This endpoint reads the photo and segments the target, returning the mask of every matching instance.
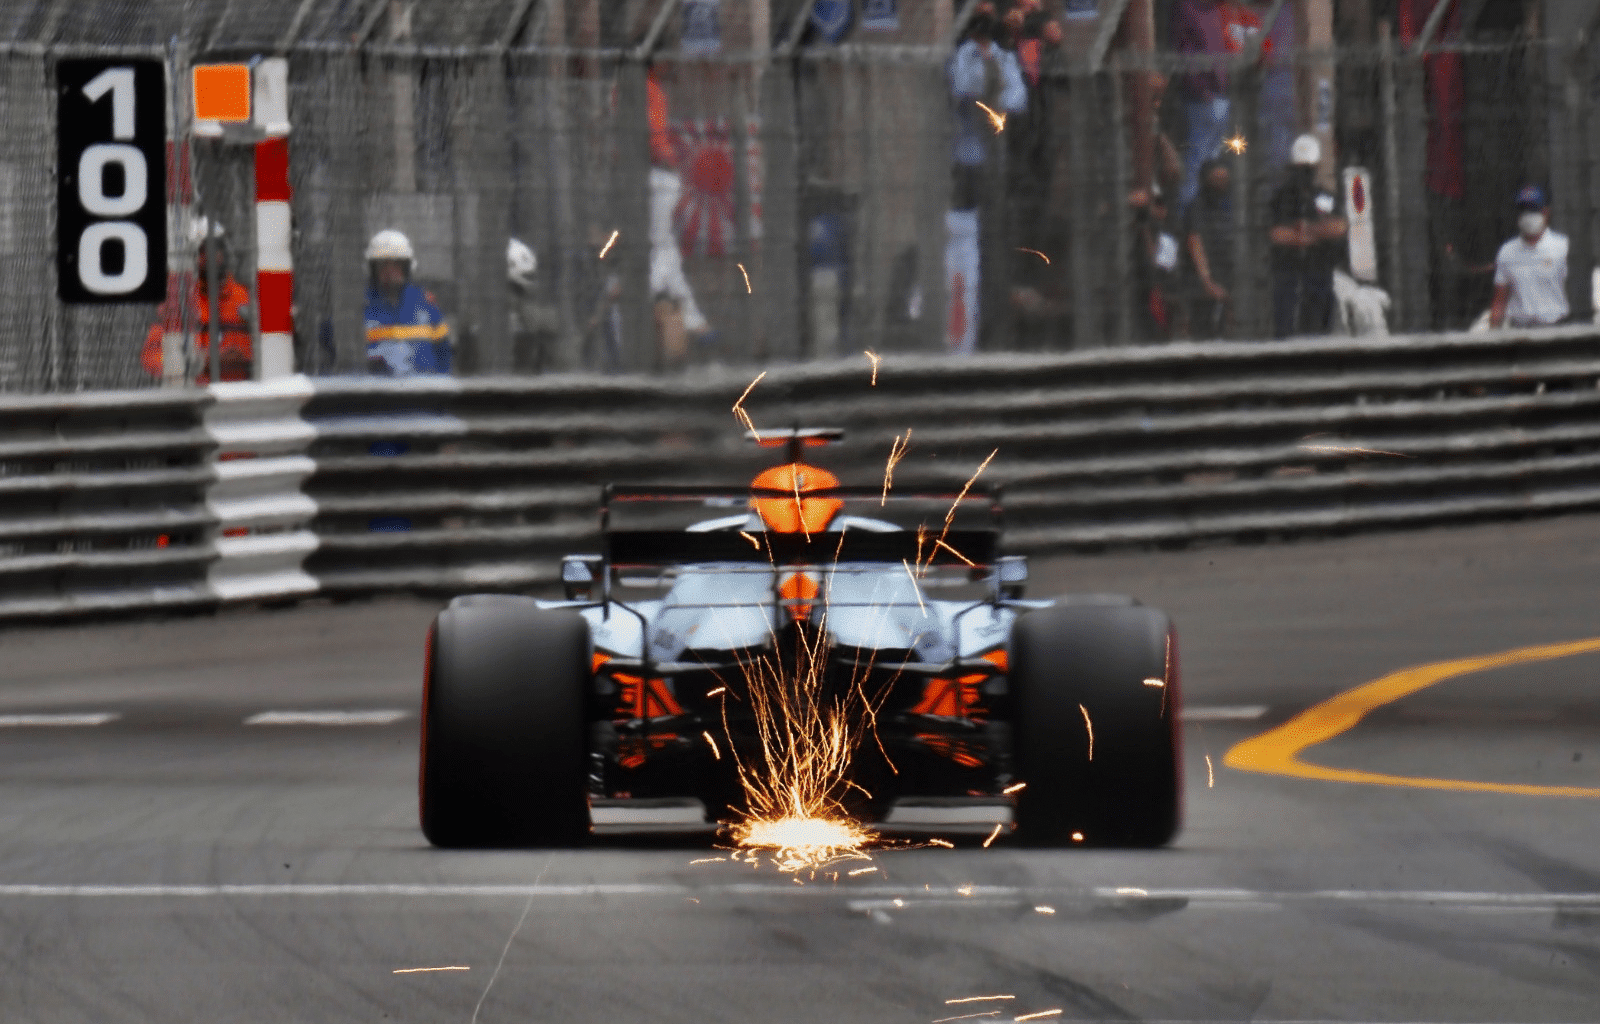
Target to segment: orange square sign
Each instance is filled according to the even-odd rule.
[[[215,64],[211,65],[198,65],[193,68],[193,87],[195,119],[225,122],[248,122],[251,116],[250,70],[247,64]]]

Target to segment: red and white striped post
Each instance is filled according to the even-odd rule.
[[[254,122],[268,137],[254,146],[257,260],[256,300],[260,334],[256,356],[257,378],[265,381],[294,374],[293,318],[292,227],[290,202],[287,85],[287,62],[281,58],[270,58],[259,62],[252,73]]]

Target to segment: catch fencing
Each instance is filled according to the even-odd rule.
[[[1430,4],[1403,0],[1395,26],[1355,11],[1306,29],[1310,0],[1258,4],[1274,23],[1238,53],[1196,56],[1175,52],[1174,5],[1103,0],[1054,47],[1018,30],[1025,99],[993,124],[952,91],[949,64],[974,3],[865,4],[837,43],[807,2],[656,0],[614,4],[580,0],[303,0],[287,4],[49,0],[0,22],[0,272],[0,392],[33,393],[159,386],[138,359],[154,306],[65,307],[54,299],[53,66],[65,56],[120,53],[165,59],[171,86],[173,287],[194,260],[182,241],[199,214],[226,225],[235,276],[253,283],[257,248],[250,148],[191,134],[184,75],[197,62],[287,58],[296,368],[313,376],[364,373],[365,241],[381,227],[403,228],[417,247],[416,275],[451,317],[459,377],[578,371],[646,374],[839,358],[863,350],[935,357],[969,341],[979,352],[1039,355],[1186,338],[1257,338],[1273,333],[1272,208],[1293,136],[1308,131],[1322,142],[1318,179],[1342,195],[1347,171],[1362,169],[1361,256],[1333,255],[1389,295],[1388,328],[1398,332],[1463,329],[1488,307],[1494,250],[1516,230],[1512,194],[1526,181],[1548,187],[1555,226],[1571,237],[1569,292],[1576,320],[1589,319],[1599,200],[1594,5],[1445,3],[1446,17],[1423,25]],[[1211,116],[1234,172],[1208,260],[1230,295],[1221,305],[1200,291],[1181,218],[1191,137],[1200,134],[1193,82],[1217,85]],[[511,237],[530,245],[540,265],[525,288],[508,286],[504,252]]]
[[[388,381],[336,378],[63,398],[21,397],[0,402],[8,439],[0,451],[0,572],[8,582],[0,619],[51,617],[97,611],[217,607],[218,603],[403,592],[435,594],[536,589],[555,583],[562,554],[597,550],[600,489],[605,483],[747,483],[773,456],[746,441],[733,407],[753,378],[726,372],[697,380],[588,375]],[[1549,331],[1308,340],[1273,345],[1215,342],[1029,357],[919,358],[849,359],[775,369],[754,385],[742,406],[757,427],[844,426],[845,440],[811,457],[850,484],[880,484],[897,439],[910,447],[893,472],[894,485],[960,487],[994,453],[979,479],[1002,490],[1008,550],[1037,554],[1274,538],[1600,509],[1600,338],[1592,327]]]

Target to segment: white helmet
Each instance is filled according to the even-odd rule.
[[[1319,141],[1313,134],[1302,134],[1294,140],[1291,149],[1291,162],[1296,165],[1315,165],[1319,163],[1321,158],[1321,149]]]
[[[368,262],[393,260],[406,262],[409,269],[415,269],[415,255],[411,243],[405,234],[396,229],[384,229],[375,234],[368,243],[365,253],[365,258]]]
[[[507,256],[507,277],[509,282],[523,288],[530,286],[534,275],[537,271],[538,263],[536,255],[530,247],[518,239],[512,238],[508,241]]]
[[[212,239],[223,240],[225,232],[221,222],[213,224],[206,215],[195,215],[189,219],[187,235],[189,248],[198,251],[205,241],[208,233]]]

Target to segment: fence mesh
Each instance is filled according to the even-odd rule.
[[[417,249],[415,276],[450,318],[458,374],[583,370],[656,372],[893,351],[1053,351],[1209,337],[1266,338],[1282,332],[1284,279],[1272,232],[1283,220],[1291,144],[1303,132],[1319,139],[1315,176],[1363,239],[1359,254],[1343,239],[1321,251],[1357,284],[1382,290],[1338,297],[1349,315],[1294,319],[1292,332],[1375,329],[1363,308],[1390,331],[1465,329],[1490,306],[1495,253],[1516,231],[1515,192],[1529,182],[1549,191],[1554,226],[1571,238],[1569,292],[1575,317],[1588,319],[1597,225],[1593,111],[1600,87],[1586,4],[1473,5],[1473,24],[1445,17],[1422,55],[1413,4],[1258,3],[1266,52],[1184,52],[1179,0],[1098,4],[1102,18],[1146,11],[1152,32],[1074,20],[1054,1],[998,32],[1004,59],[977,63],[977,91],[957,89],[966,4],[861,3],[840,37],[810,3],[637,0],[297,0],[287,3],[98,0],[15,6],[0,18],[0,273],[0,391],[159,386],[138,359],[154,306],[66,307],[54,298],[54,61],[130,47],[167,58],[178,112],[191,63],[283,53],[288,57],[296,368],[315,374],[366,372],[364,245],[382,227],[404,230]],[[254,171],[249,146],[189,136],[184,116],[174,116],[174,225],[202,213],[226,226],[235,275],[254,286]],[[532,249],[538,269],[516,287],[507,282],[506,249],[513,238]],[[1230,174],[1223,192],[1203,187],[1199,157],[1217,155]],[[1361,168],[1361,211],[1346,209],[1345,173]],[[169,269],[181,275],[193,260],[177,229]],[[1021,95],[1007,95],[1007,61],[1021,73]],[[1321,29],[1305,27],[1317,8],[1334,12]],[[1400,14],[1392,34],[1372,12]]]

